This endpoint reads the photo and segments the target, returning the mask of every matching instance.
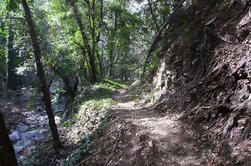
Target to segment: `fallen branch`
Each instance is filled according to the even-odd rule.
[[[106,148],[104,148],[99,151],[93,154],[93,155],[86,159],[77,164],[77,166],[80,166],[88,161],[96,156],[104,150]]]
[[[108,166],[107,165],[110,161],[116,150],[118,146],[119,141],[122,133],[122,127],[118,135],[118,137],[112,151],[105,163],[104,166]]]
[[[217,122],[217,120],[212,123],[211,124],[211,125],[207,127],[203,132],[202,130],[202,135],[204,135],[206,131],[210,130]]]
[[[60,160],[56,159],[56,160],[60,165],[64,165],[63,164]]]
[[[50,164],[48,165],[51,166],[56,159],[56,156],[54,156],[51,160]]]

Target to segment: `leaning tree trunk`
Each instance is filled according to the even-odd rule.
[[[51,131],[54,143],[55,152],[57,153],[59,152],[59,148],[61,148],[61,143],[59,137],[57,126],[55,122],[53,110],[52,109],[50,95],[49,90],[46,83],[44,71],[43,66],[41,60],[41,51],[38,42],[38,37],[35,31],[34,24],[33,26],[32,18],[31,14],[30,9],[26,1],[27,0],[22,0],[22,4],[25,12],[27,24],[28,24],[29,30],[30,35],[32,43],[33,51],[35,58],[37,69],[37,74],[40,80],[43,94],[44,101],[46,109],[46,112],[49,120],[49,124]]]
[[[8,133],[5,125],[3,116],[1,112],[0,113],[0,166],[18,166],[17,161],[16,159],[14,150],[11,142],[8,136]]]
[[[157,20],[153,11],[152,5],[150,0],[148,0],[148,3],[152,17],[153,20],[156,27],[156,32],[160,31],[159,30],[159,27],[157,23]]]
[[[87,49],[88,56],[89,58],[89,62],[91,67],[92,77],[92,82],[96,82],[97,80],[97,75],[95,63],[95,56],[94,56],[91,48],[87,37],[84,31],[83,24],[81,19],[81,15],[78,10],[74,0],[71,0],[70,3],[71,7],[72,5],[73,12],[75,16],[75,18],[79,27],[80,32],[85,46]]]

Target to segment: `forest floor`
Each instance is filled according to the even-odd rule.
[[[113,94],[113,100],[117,101],[117,104],[114,104],[110,113],[113,118],[108,124],[104,126],[101,136],[96,137],[92,142],[93,146],[93,153],[79,164],[96,165],[107,165],[111,166],[116,165],[132,165],[136,166],[149,165],[163,166],[164,165],[172,166],[181,165],[214,165],[213,156],[209,147],[206,147],[199,144],[196,138],[198,138],[198,134],[188,125],[179,120],[180,115],[169,113],[158,113],[149,107],[145,107],[133,101],[128,101],[125,99],[126,91],[125,89],[120,89]]]

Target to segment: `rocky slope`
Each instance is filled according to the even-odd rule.
[[[36,89],[32,88],[22,88],[21,90],[9,91],[8,95],[10,100],[5,100],[4,98],[0,98],[0,106],[4,115],[6,119],[6,125],[9,132],[9,137],[13,144],[13,147],[15,151],[17,160],[19,162],[23,161],[30,155],[31,155],[35,148],[43,142],[47,140],[48,135],[50,135],[47,116],[45,111],[45,107],[43,104],[41,95]],[[64,99],[58,97],[54,97],[53,107],[57,124],[59,123],[61,118],[58,114],[61,114],[64,109]]]
[[[156,103],[153,109],[163,112],[173,112],[180,113],[180,119],[192,126],[197,131],[198,135],[196,139],[202,143],[210,145],[217,157],[212,159],[223,165],[250,165],[251,149],[250,133],[251,127],[250,123],[251,109],[251,38],[250,30],[251,28],[251,0],[237,0],[223,1],[219,0],[207,1],[198,0],[191,5],[181,5],[177,10],[175,15],[170,16],[170,20],[175,20],[175,22],[169,21],[169,26],[163,28],[162,35],[156,37],[155,45],[160,46],[162,50],[153,52],[149,59],[152,60],[157,57],[157,64],[151,70],[150,74],[153,78],[148,80],[152,85],[155,91],[154,95]]]

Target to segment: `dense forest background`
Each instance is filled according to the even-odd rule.
[[[36,28],[44,66],[46,73],[46,78],[48,83],[56,77],[62,79],[68,90],[72,89],[76,80],[79,80],[78,84],[82,86],[86,82],[95,82],[103,78],[107,77],[123,79],[136,78],[141,73],[140,69],[143,65],[146,52],[149,45],[151,44],[153,36],[157,33],[160,27],[171,10],[174,2],[163,1],[153,2],[149,1],[142,4],[140,2],[128,1],[69,1],[65,2],[61,1],[32,1],[29,5],[32,13],[33,23]],[[34,70],[34,58],[31,54],[32,50],[32,46],[28,32],[28,26],[26,25],[25,16],[21,6],[18,1],[10,1],[7,3],[1,2],[1,26],[2,59],[1,88],[14,89],[29,85],[35,86],[38,84],[35,78],[31,80],[24,77],[25,73]],[[6,58],[3,51],[8,51],[9,56]]]
[[[207,2],[200,0],[55,0],[0,0],[0,100],[1,104],[0,121],[0,166],[19,165],[150,165],[219,165],[250,165],[250,148],[251,72],[250,35],[251,19],[250,0],[214,0]],[[193,151],[190,159],[187,151]],[[157,129],[157,134],[152,131],[151,127]],[[168,135],[183,135],[178,137]],[[173,148],[173,153],[167,150]],[[199,143],[194,146],[193,141]],[[171,128],[172,124],[177,131]]]

